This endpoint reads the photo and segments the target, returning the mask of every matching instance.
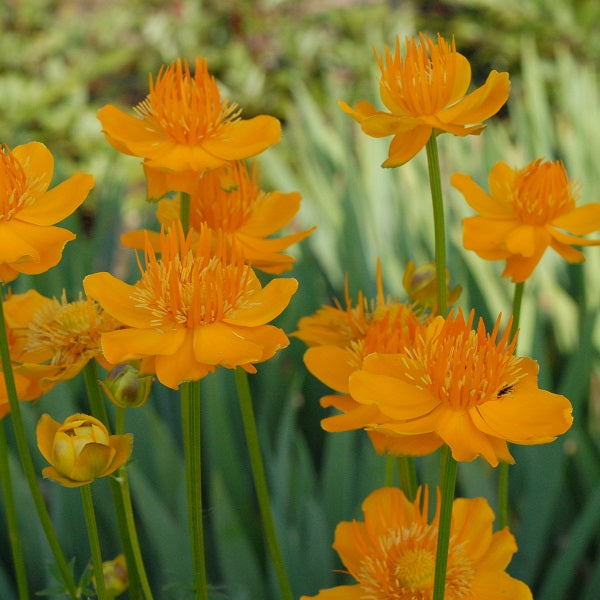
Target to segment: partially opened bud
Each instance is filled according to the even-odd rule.
[[[77,487],[91,483],[94,479],[108,475],[124,464],[131,454],[133,438],[132,434],[110,435],[104,425],[96,418],[83,414],[75,414],[68,417],[62,425],[47,414],[43,414],[39,421],[36,430],[38,448],[44,457],[51,465],[43,469],[42,475],[67,487]]]
[[[144,405],[148,398],[152,382],[154,378],[152,375],[140,375],[139,370],[134,366],[130,364],[122,364],[112,369],[104,381],[100,381],[100,385],[111,402],[117,406],[122,408],[131,407],[139,407]]]
[[[427,263],[416,268],[414,261],[409,260],[403,277],[403,286],[410,300],[425,308],[432,309],[436,306],[436,270],[435,263]],[[458,299],[462,290],[461,286],[457,286],[451,290],[449,287],[450,277],[447,269],[446,271],[447,301],[448,305],[454,304]]]
[[[106,592],[109,598],[114,598],[126,591],[129,586],[128,571],[124,554],[119,554],[115,559],[103,562],[102,567]],[[94,587],[96,587],[96,581],[94,576]]]

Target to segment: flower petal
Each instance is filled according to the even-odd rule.
[[[18,221],[0,222],[0,262],[10,264],[26,262],[37,262],[40,260],[39,251],[21,235],[19,233],[19,227],[13,227]]]
[[[364,428],[382,418],[381,412],[373,405],[358,405],[357,403],[356,407],[345,413],[325,418],[321,420],[321,426],[325,431],[332,432],[337,432],[354,430]]]
[[[178,389],[179,384],[188,381],[198,381],[212,371],[213,367],[197,360],[194,351],[194,331],[190,329],[185,332],[185,338],[176,351],[167,355],[156,356],[155,367],[157,377],[162,384],[173,389]]]
[[[324,346],[311,347],[304,353],[304,362],[309,372],[319,379],[323,383],[334,390],[343,393],[348,393],[349,377],[357,368],[354,354],[348,349],[335,346]]]
[[[575,245],[584,246],[596,246],[600,245],[600,240],[588,239],[578,237],[571,235],[566,234],[557,230],[552,227],[548,227],[551,236],[559,242],[563,244]]]
[[[519,225],[516,221],[491,219],[484,217],[474,216],[476,217],[468,217],[463,219],[463,245],[465,249],[474,251],[482,258],[489,260],[499,260],[508,258],[510,253],[505,246],[505,242],[506,238],[513,229]]]
[[[434,452],[443,445],[443,441],[436,433],[414,434],[402,435],[400,434],[392,435],[380,429],[368,429],[367,433],[373,444],[375,451],[379,454],[387,454],[393,456],[426,456]]]
[[[484,85],[469,94],[450,107],[438,112],[436,116],[443,122],[461,125],[467,125],[481,122],[496,114],[507,101],[510,89],[510,83],[508,73],[504,72],[498,72],[494,70],[489,75]]]
[[[543,227],[528,225],[524,224],[516,227],[507,234],[505,242],[507,250],[513,254],[519,254],[527,258],[535,256],[541,257],[551,241],[549,232]]]
[[[26,144],[20,145],[14,148],[12,152],[26,172],[28,180],[35,183],[35,187],[38,192],[47,190],[52,180],[54,165],[54,159],[51,153],[45,145],[39,142],[31,142]]]
[[[220,322],[216,322],[194,329],[193,345],[195,358],[198,362],[210,365],[222,365],[235,366],[262,360],[263,350],[261,346],[249,340],[232,327]]]
[[[133,296],[136,291],[136,287],[125,283],[107,272],[100,272],[86,276],[83,281],[84,290],[87,296],[97,301],[106,312],[125,325],[138,328],[152,328],[152,315],[150,311],[139,307]]]
[[[301,194],[297,192],[285,193],[275,191],[270,193],[264,194],[254,205],[252,213],[250,217],[243,226],[240,231],[249,236],[258,237],[265,237],[283,228],[289,223],[299,210],[301,201]]]
[[[478,568],[484,570],[495,570],[502,571],[507,568],[513,556],[517,551],[517,545],[514,537],[507,527],[493,534],[491,543],[484,555],[478,561]]]
[[[85,481],[98,478],[107,470],[111,463],[115,454],[115,450],[109,446],[102,443],[89,442],[84,446],[79,454],[71,471],[63,474],[70,476],[68,477],[76,481]]]
[[[110,363],[115,364],[154,355],[167,355],[174,354],[184,341],[186,333],[184,326],[167,331],[161,331],[154,329],[132,328],[117,330],[103,334],[101,339],[102,349],[105,356]]]
[[[252,327],[259,325],[264,325],[279,315],[288,305],[292,296],[297,289],[298,284],[297,280],[290,278],[274,279],[264,287],[248,297],[245,301],[227,315],[223,320],[224,323],[241,326]]]
[[[94,184],[94,179],[92,175],[77,173],[41,196],[35,203],[19,211],[18,219],[32,224],[44,226],[52,225],[64,219],[71,214],[83,203]]]
[[[38,447],[42,455],[48,463],[52,463],[53,444],[56,433],[61,426],[61,423],[57,422],[48,414],[43,414],[40,418],[36,427],[36,438]]]
[[[455,60],[455,76],[453,88],[448,101],[448,105],[452,105],[463,97],[466,93],[469,87],[471,80],[471,68],[468,59],[463,55],[457,52],[454,54]]]
[[[482,569],[477,569],[471,582],[470,592],[473,598],[484,598],[487,600],[532,600],[533,597],[529,588],[525,583],[511,577],[505,571],[486,571]]]
[[[509,219],[514,218],[515,214],[511,204],[504,202],[498,202],[496,198],[490,197],[482,188],[477,185],[471,177],[461,173],[454,173],[451,178],[451,184],[463,194],[468,205],[483,217],[491,219]]]
[[[585,235],[600,229],[600,203],[590,203],[576,208],[555,218],[552,222],[554,226],[577,235]]]
[[[69,478],[61,474],[52,466],[47,466],[42,471],[42,475],[46,478],[50,479],[66,487],[72,488],[79,487],[90,483],[94,480],[92,479],[81,481],[76,481]]]
[[[382,167],[396,167],[405,163],[415,156],[426,144],[432,133],[432,127],[428,125],[420,125],[404,133],[396,135],[393,139],[390,145],[388,159],[382,163]]]
[[[109,446],[115,450],[115,454],[109,467],[102,475],[103,476],[111,474],[124,464],[129,458],[132,452],[133,440],[133,434],[121,434],[119,435],[113,435],[109,436]]]
[[[492,541],[492,526],[494,519],[494,514],[486,499],[482,498],[467,499],[459,498],[453,501],[452,514],[452,527],[451,534],[457,545],[462,545],[465,549],[465,554],[476,562],[486,553]]]

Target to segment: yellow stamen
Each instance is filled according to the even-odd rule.
[[[36,189],[39,184],[39,180],[35,181],[29,181],[24,168],[6,145],[0,152],[0,222],[10,220],[22,209],[34,203]]]

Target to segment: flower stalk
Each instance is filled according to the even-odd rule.
[[[43,497],[38,485],[37,476],[29,448],[20,408],[20,404],[17,395],[9,351],[4,312],[3,299],[4,293],[0,299],[0,352],[7,394],[11,411],[13,427],[20,459],[41,524],[67,591],[74,598],[79,598],[80,594],[77,588],[70,568],[64,556],[53,526]]]
[[[0,422],[0,482],[5,508],[8,532],[13,560],[18,592],[19,596],[19,600],[28,600],[29,596],[27,579],[21,539],[19,534],[17,514],[8,457],[8,448],[5,429],[4,422]]]
[[[417,487],[417,477],[413,458],[409,456],[401,456],[397,458],[397,462],[400,485],[400,487],[409,501],[414,501],[416,497]]]
[[[434,225],[435,258],[436,272],[436,285],[437,313],[445,317],[447,310],[446,260],[444,212],[438,152],[436,136],[435,132],[433,132],[426,144],[426,150],[433,211]]]
[[[192,560],[196,598],[200,600],[208,600],[208,588],[205,561],[204,538],[202,515],[201,442],[200,381],[195,381],[181,383],[182,426],[186,471],[188,514],[192,553]]]
[[[294,598],[288,578],[277,538],[271,507],[265,472],[259,441],[247,374],[243,368],[237,367],[235,371],[235,378],[251,465],[252,472],[268,548],[274,565],[282,599],[290,600]]]
[[[90,548],[96,589],[98,600],[106,600],[107,598],[105,587],[100,544],[90,484],[80,486],[81,496]]]
[[[452,456],[452,453],[448,445],[444,445],[441,454],[441,466],[442,470],[441,485],[441,502],[439,520],[435,570],[433,600],[443,600],[444,598],[448,557],[448,553],[452,518],[452,510],[456,483],[458,463]]]

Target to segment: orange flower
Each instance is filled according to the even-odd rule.
[[[241,120],[238,106],[221,97],[215,79],[209,74],[205,60],[197,57],[195,65],[195,75],[191,74],[187,61],[178,60],[167,67],[162,67],[155,82],[150,74],[149,93],[146,99],[134,108],[140,119],[129,115],[111,105],[105,106],[97,113],[107,139],[119,152],[144,158],[146,166],[191,174],[218,167],[230,161],[239,160],[256,155],[280,140],[280,123],[274,117],[263,115],[247,120]]]
[[[93,176],[77,173],[48,192],[53,173],[53,157],[42,143],[32,142],[16,147],[11,151],[6,145],[0,152],[0,281],[8,282],[16,278],[19,273],[40,274],[59,263],[65,243],[75,238],[75,234],[54,225],[68,216],[83,202],[93,185]]]
[[[530,276],[549,246],[569,262],[582,262],[585,256],[571,245],[599,245],[600,241],[583,239],[575,236],[587,234],[600,229],[600,203],[592,203],[576,208],[576,195],[573,184],[568,178],[563,164],[559,161],[548,162],[538,158],[522,169],[513,169],[503,162],[496,163],[489,175],[490,195],[484,191],[467,175],[456,173],[451,178],[452,184],[464,195],[467,202],[480,215],[463,219],[463,244],[466,249],[475,251],[479,256],[487,260],[507,260],[503,276],[510,277],[516,282],[523,282]]]
[[[438,494],[437,510],[432,522],[428,522],[428,493],[419,488],[415,502],[410,502],[399,489],[387,487],[372,492],[363,503],[364,521],[341,522],[336,529],[333,547],[339,555],[348,572],[358,583],[351,585],[344,585],[320,591],[316,596],[303,596],[300,600],[366,600],[430,600],[433,596],[440,502]],[[493,513],[485,498],[461,499],[453,501],[450,541],[444,598],[450,600],[532,600],[532,595],[527,585],[509,576],[505,570],[517,548],[514,537],[507,528],[492,533]]]
[[[75,414],[67,418],[62,425],[47,414],[43,414],[39,421],[36,430],[38,448],[44,457],[51,465],[43,469],[42,475],[67,487],[77,487],[91,483],[94,479],[106,476],[112,473],[125,463],[132,451],[133,436],[130,434],[110,435],[102,422],[95,418],[84,414]]]
[[[101,351],[100,342],[101,334],[121,327],[120,323],[103,311],[97,303],[90,299],[81,299],[71,302],[67,302],[64,290],[60,301],[55,298],[48,298],[31,289],[28,293],[12,295],[5,303],[6,319],[18,340],[20,351],[13,354],[15,374],[39,383],[43,392],[49,391],[58,381],[70,380],[83,369],[89,360],[96,359],[106,368],[111,368],[111,364],[104,360]]]
[[[491,334],[487,334],[481,319],[476,331],[472,331],[473,312],[467,323],[460,312],[445,319],[439,316],[415,335],[413,344],[403,352],[392,354],[374,353],[364,358],[361,369],[350,376],[349,388],[351,396],[365,409],[376,409],[386,416],[387,422],[374,424],[365,419],[362,426],[386,433],[405,435],[436,433],[450,447],[454,458],[459,461],[469,461],[481,455],[494,467],[499,461],[514,462],[505,442],[530,445],[550,442],[569,428],[572,422],[570,402],[564,396],[538,389],[537,382],[538,365],[534,360],[513,356],[515,339],[509,342],[507,330],[498,341],[499,318]]]
[[[298,286],[295,279],[276,279],[262,287],[252,269],[244,263],[243,256],[236,247],[228,248],[222,238],[204,226],[198,233],[198,243],[193,251],[191,235],[184,236],[180,226],[161,234],[161,257],[157,259],[151,247],[147,245],[141,279],[134,285],[129,285],[106,273],[96,273],[85,278],[84,287],[87,294],[98,301],[106,311],[124,324],[126,328],[102,335],[102,347],[107,360],[116,363],[142,358],[141,372],[155,372],[162,384],[176,389],[181,382],[200,379],[220,365],[229,368],[241,366],[251,373],[256,371],[253,364],[270,358],[279,349],[288,345],[289,341],[281,329],[266,324],[284,310]]]
[[[323,419],[320,424],[327,431],[336,432],[362,428],[369,422],[368,434],[377,452],[398,455],[422,455],[431,453],[442,445],[442,440],[435,434],[401,435],[376,429],[375,425],[385,423],[390,419],[375,406],[366,406],[357,402],[349,393],[349,382],[351,374],[361,368],[366,357],[373,352],[389,353],[402,351],[413,343],[414,337],[419,328],[421,318],[409,307],[384,296],[379,265],[377,269],[377,299],[370,303],[360,291],[357,304],[353,307],[346,288],[346,308],[324,306],[313,315],[300,319],[298,331],[291,334],[306,342],[310,347],[304,355],[304,362],[308,370],[323,383],[339,393],[321,398],[321,406],[333,407],[343,413]]]
[[[225,241],[230,245],[237,244],[247,260],[252,266],[265,272],[277,274],[290,269],[295,261],[293,257],[281,253],[290,245],[307,237],[314,228],[278,238],[267,238],[289,223],[299,209],[301,198],[299,193],[264,192],[260,190],[259,171],[253,167],[251,173],[243,162],[239,161],[229,166],[207,172],[196,183],[190,196],[190,222],[193,229],[198,232],[204,223],[212,230],[221,232]],[[158,205],[157,216],[162,227],[166,229],[179,221],[180,209],[180,199],[176,198],[172,200],[162,200]],[[160,247],[160,235],[154,231],[138,230],[122,236],[121,241],[126,246],[141,249],[145,247],[146,235],[156,252]],[[162,182],[154,185],[153,190],[159,197],[170,191],[175,182],[166,177]]]
[[[359,122],[363,131],[373,137],[394,136],[390,146],[388,159],[381,166],[392,167],[401,165],[416,155],[426,144],[432,134],[447,132],[460,136],[480,133],[485,126],[479,123],[494,115],[505,103],[508,97],[510,85],[508,74],[492,71],[483,86],[465,96],[471,80],[471,69],[468,60],[456,51],[454,40],[449,45],[438,33],[437,44],[420,32],[419,44],[415,38],[406,38],[406,54],[403,59],[400,52],[400,39],[396,37],[396,46],[394,55],[386,45],[385,60],[377,55],[377,60],[381,71],[380,86],[381,99],[389,112],[377,111],[371,103],[361,100],[353,110],[345,102],[340,102],[341,108]]]

